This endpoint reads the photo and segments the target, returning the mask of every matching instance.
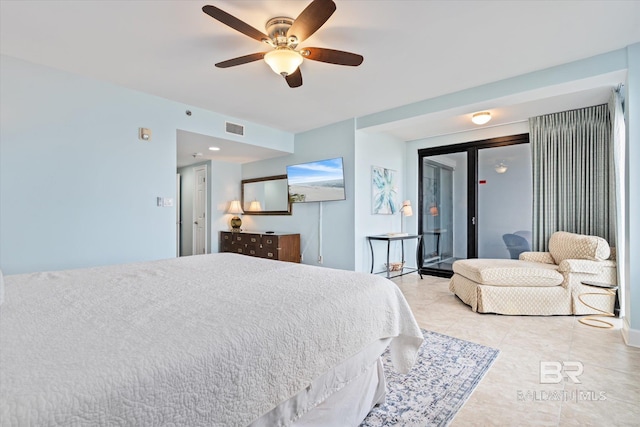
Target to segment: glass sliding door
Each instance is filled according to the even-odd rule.
[[[423,274],[451,277],[453,261],[469,258],[515,258],[530,247],[532,216],[532,180],[530,148],[528,133],[493,139],[419,150],[419,213],[418,232],[423,236],[419,266]]]
[[[532,208],[532,195],[533,189],[530,144],[520,144],[500,147],[479,149],[478,157],[478,258],[510,258],[517,259],[521,252],[531,250]]]
[[[422,267],[431,270],[434,275],[439,271],[447,272],[451,271],[451,265],[456,259],[467,258],[467,229],[466,225],[467,211],[467,152],[430,156],[422,158],[422,184],[421,217],[420,232],[423,236]]]

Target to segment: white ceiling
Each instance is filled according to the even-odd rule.
[[[293,90],[262,61],[226,69],[214,68],[215,62],[266,50],[262,44],[212,19],[200,10],[204,4],[213,4],[264,32],[264,23],[273,16],[297,16],[310,1],[224,0],[198,1],[119,1],[1,0],[0,5],[0,53],[94,78],[289,132],[301,132],[349,118],[361,116],[615,50],[640,41],[640,1],[377,1],[336,0],[337,10],[324,26],[300,46],[333,48],[363,54],[365,61],[360,67],[343,67],[308,60],[301,67],[305,85]],[[523,98],[501,99],[498,105],[468,106],[467,111],[454,110],[386,125],[378,130],[409,140],[468,129],[469,108],[490,109],[494,115],[491,125],[525,120],[535,112],[575,108],[605,101],[608,88],[620,82],[624,75],[612,75],[551,93],[542,91]],[[263,155],[282,155],[268,150]],[[213,141],[201,141],[203,147]]]

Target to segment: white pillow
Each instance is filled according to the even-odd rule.
[[[567,232],[560,231],[552,234],[549,240],[549,252],[557,264],[566,259],[582,259],[598,261],[602,261],[608,259],[610,255],[610,248],[606,240],[600,237],[576,234]]]

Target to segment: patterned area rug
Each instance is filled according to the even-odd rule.
[[[407,375],[398,374],[392,367],[388,349],[382,356],[385,375],[387,379],[387,393],[385,403],[373,409],[360,427],[401,426],[447,426],[471,394],[500,352],[492,348],[433,332],[422,330],[425,340],[420,349],[417,362]]]

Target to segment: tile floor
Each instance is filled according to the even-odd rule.
[[[421,281],[417,273],[393,279],[405,295],[419,324],[423,328],[499,349],[501,353],[470,398],[456,416],[451,425],[458,426],[640,426],[640,349],[626,346],[620,333],[621,319],[611,319],[615,329],[598,329],[578,323],[578,316],[507,316],[475,313],[448,290],[448,279],[426,276]],[[540,384],[540,364],[542,362],[581,362],[584,372],[578,377],[579,385],[568,378],[557,384]],[[551,373],[546,379],[553,380],[555,374]]]

